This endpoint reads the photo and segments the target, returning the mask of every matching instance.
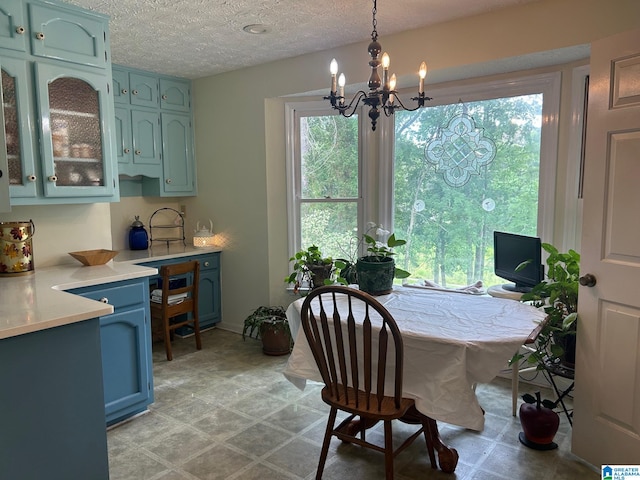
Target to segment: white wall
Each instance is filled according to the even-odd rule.
[[[143,223],[148,233],[151,233],[149,229],[149,221],[152,214],[158,209],[167,207],[180,211],[180,205],[186,203],[170,199],[155,197],[124,197],[117,203],[110,204],[110,227],[112,234],[113,250],[124,250],[129,248],[128,243],[128,236],[131,224],[135,221],[135,215],[139,216],[139,220]],[[189,242],[193,236],[193,231],[187,227],[187,223],[185,218],[185,235]],[[187,208],[187,218],[189,218],[189,212]],[[157,217],[155,221],[157,224]]]
[[[217,231],[224,233],[228,248],[222,253],[223,327],[241,331],[243,318],[259,305],[287,303],[293,299],[286,294],[283,280],[288,271],[285,169],[284,101],[281,97],[316,91],[327,91],[329,84],[328,65],[333,56],[338,59],[348,79],[364,81],[368,78],[367,40],[357,44],[197,80],[194,84],[195,126],[199,197],[195,205],[196,215],[212,211]],[[531,68],[533,60],[543,58],[550,64],[560,62],[554,55],[558,49],[587,44],[593,40],[638,26],[640,19],[640,2],[633,0],[543,0],[528,4],[386,37],[382,35],[379,40],[392,59],[392,70],[403,79],[412,77],[420,60],[425,59],[430,68],[426,86],[442,80],[460,79],[498,71]],[[559,148],[558,179],[564,181],[562,172],[566,172],[567,140],[561,137]],[[565,135],[569,127],[566,122],[560,135]],[[385,21],[379,18],[379,32]],[[552,49],[554,54],[539,55]],[[570,111],[563,102],[563,113]]]
[[[112,245],[109,204],[99,203],[86,205],[25,206],[13,207],[11,213],[0,214],[0,221],[27,221],[31,218],[35,225],[35,233],[33,237],[34,264],[36,272],[39,268],[68,263],[78,263],[67,253],[73,251],[95,249],[111,249]]]

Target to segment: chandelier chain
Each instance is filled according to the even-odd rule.
[[[373,29],[372,32],[371,37],[373,41],[377,41],[378,36],[377,29],[377,21],[376,17],[377,9],[376,0],[373,1],[372,16],[372,25]]]

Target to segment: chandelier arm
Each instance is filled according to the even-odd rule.
[[[366,92],[360,89],[354,96],[348,105],[341,105],[338,103],[332,107],[338,110],[340,114],[344,116],[345,118],[349,118],[354,115],[358,107],[361,100],[367,96]],[[351,109],[351,113],[347,112]]]
[[[416,106],[412,108],[406,106],[398,95],[396,91],[392,91],[389,93],[394,94],[394,100],[398,104],[384,104],[384,111],[386,116],[391,116],[396,110],[400,109],[411,112],[419,109],[420,108],[424,107],[426,100],[432,100],[432,98],[428,97],[423,94],[417,97],[412,97],[411,100],[419,102]]]

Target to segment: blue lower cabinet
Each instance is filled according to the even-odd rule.
[[[211,328],[221,321],[221,299],[220,276],[220,252],[214,252],[209,254],[195,255],[175,258],[168,260],[164,260],[142,263],[141,265],[157,268],[158,270],[164,265],[180,263],[195,260],[200,261],[199,304],[199,319],[201,329]],[[160,276],[150,277],[150,283],[154,289]],[[178,334],[190,334],[191,327],[185,327],[185,332],[177,331]],[[190,282],[193,280],[189,277],[186,281]]]
[[[0,478],[27,480],[61,480],[80,479],[109,480],[107,439],[103,403],[103,385],[101,371],[99,319],[92,319],[0,340]]]
[[[135,279],[72,290],[72,293],[113,305],[114,313],[100,318],[100,337],[102,357],[105,411],[107,425],[111,425],[143,411],[153,402],[152,356],[149,305],[149,289],[148,278]]]

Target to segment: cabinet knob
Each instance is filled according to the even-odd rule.
[[[103,297],[98,300],[103,303],[108,304],[109,302],[107,297]]]
[[[57,182],[58,178],[57,175],[50,175],[48,178],[49,181],[52,182]]]
[[[130,153],[131,150],[129,148],[125,148],[124,151],[125,155],[126,154]]]
[[[37,178],[36,175],[32,174],[27,176],[27,180],[31,182],[35,182]]]
[[[209,267],[210,263],[211,262],[205,261],[204,264],[205,267]]]
[[[46,35],[42,32],[37,32],[35,36],[37,40],[44,40],[45,36]]]
[[[163,94],[161,98],[164,100],[167,100],[168,96],[165,94]]]
[[[16,27],[16,33],[20,34],[24,34],[25,32],[25,28],[23,26],[20,26]]]
[[[168,177],[165,181],[167,184],[171,184],[172,182],[173,181],[169,178]]]
[[[127,89],[123,89],[122,88],[121,93],[126,95],[127,93],[128,95],[128,91]]]
[[[131,93],[134,95],[138,95],[138,90],[133,89]]]
[[[135,155],[141,155],[141,150],[135,150]]]

